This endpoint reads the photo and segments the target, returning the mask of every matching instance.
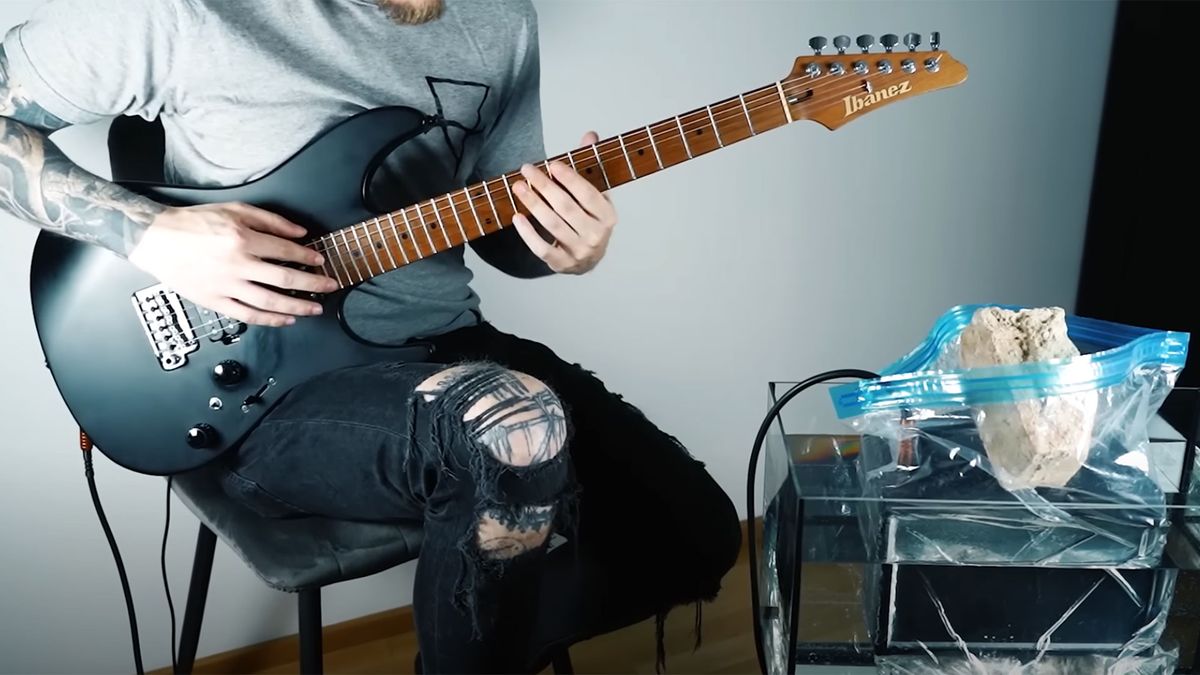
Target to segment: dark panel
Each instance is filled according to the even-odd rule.
[[[1119,4],[1076,311],[1083,315],[1143,326],[1197,333],[1200,328],[1200,302],[1196,299],[1200,283],[1200,246],[1192,242],[1196,230],[1197,160],[1200,143],[1198,115],[1190,102],[1194,81],[1189,75],[1196,47],[1191,32],[1200,22],[1200,2],[1124,2]],[[1200,386],[1200,347],[1194,341],[1180,385]],[[1174,396],[1163,412],[1174,424],[1186,418],[1183,396]]]

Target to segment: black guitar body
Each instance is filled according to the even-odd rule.
[[[31,273],[31,295],[36,326],[48,366],[70,412],[102,452],[119,465],[144,474],[167,475],[203,466],[239,443],[290,388],[322,372],[379,361],[404,361],[422,358],[428,351],[420,344],[394,348],[368,344],[355,338],[343,322],[341,308],[347,290],[323,297],[325,313],[282,329],[208,323],[216,316],[186,303],[129,263],[103,249],[44,232],[35,247]],[[230,188],[195,188],[127,182],[124,186],[164,203],[178,206],[239,201],[274,211],[307,228],[313,238],[373,217],[379,210],[368,207],[367,184],[378,165],[390,153],[405,166],[404,142],[433,128],[435,121],[412,109],[396,107],[362,112],[324,133],[273,172],[253,182]],[[410,204],[434,195],[404,194],[400,203]]]

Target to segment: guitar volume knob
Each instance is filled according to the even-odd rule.
[[[212,375],[215,382],[222,386],[229,387],[235,386],[239,384],[245,379],[247,374],[246,369],[240,362],[231,360],[220,361],[213,369]]]
[[[198,423],[188,430],[187,435],[187,444],[194,449],[207,449],[216,446],[219,440],[219,435],[215,428],[206,423]]]

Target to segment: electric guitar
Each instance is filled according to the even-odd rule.
[[[361,340],[347,328],[340,309],[347,291],[368,279],[506,228],[521,207],[509,190],[517,171],[440,195],[402,195],[408,207],[385,214],[368,206],[366,184],[383,157],[394,150],[405,163],[404,142],[436,128],[437,120],[405,106],[364,111],[330,128],[266,177],[235,187],[209,188],[126,182],[124,186],[163,203],[177,206],[240,201],[280,213],[318,235],[303,242],[326,257],[321,272],[339,282],[342,290],[318,297],[326,312],[284,329],[249,326],[193,304],[109,251],[45,232],[39,236],[32,261],[31,292],[35,322],[47,364],[71,413],[101,451],[120,466],[145,474],[166,475],[200,467],[238,444],[292,387],[325,371],[383,360],[400,361],[422,358],[424,346],[383,347]],[[874,37],[860,36],[855,50],[846,35],[833,39],[835,53],[821,54],[828,45],[824,37],[810,40],[815,55],[798,58],[787,78],[553,158],[568,164],[599,189],[608,190],[800,120],[812,120],[832,130],[885,105],[965,81],[967,68],[939,47],[937,33],[932,34],[931,50],[919,50],[920,36],[910,32],[903,41],[891,33],[880,40],[885,51],[871,53]]]

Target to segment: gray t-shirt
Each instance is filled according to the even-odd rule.
[[[120,114],[162,119],[166,138],[165,172],[170,181],[194,185],[236,185],[270,172],[327,128],[361,111],[399,104],[444,117],[444,128],[412,139],[427,162],[408,180],[439,187],[429,197],[543,158],[536,15],[529,0],[447,0],[442,18],[416,26],[395,24],[372,0],[50,0],[3,38],[12,76],[39,105],[68,123],[88,123]],[[369,281],[350,294],[345,312],[358,334],[388,343],[439,333],[476,322],[479,299],[469,285],[472,278],[460,248],[412,264]]]

